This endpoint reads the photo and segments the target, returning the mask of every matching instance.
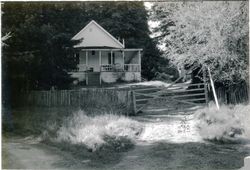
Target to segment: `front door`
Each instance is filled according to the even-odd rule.
[[[93,71],[94,72],[100,72],[99,59],[99,52],[97,51],[88,51],[88,64],[89,70]]]

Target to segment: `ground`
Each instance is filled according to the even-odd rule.
[[[50,147],[50,146],[39,143],[39,141],[33,139],[29,139],[18,136],[9,136],[3,140],[2,148],[3,152],[3,168],[10,169],[58,169],[56,168],[65,169],[71,168],[73,169],[81,167],[85,169],[84,164],[79,165],[73,156],[68,153],[61,151],[55,147]]]
[[[3,142],[3,168],[56,169],[112,169],[127,170],[125,169],[136,170],[167,169],[180,170],[187,169],[191,170],[198,169],[206,170],[225,169],[240,169],[243,165],[243,158],[250,153],[250,146],[246,144],[218,144],[202,140],[195,129],[195,122],[192,115],[162,115],[148,114],[143,116],[135,117],[135,119],[145,124],[144,130],[138,139],[136,139],[136,145],[129,151],[121,153],[120,157],[110,154],[106,156],[113,157],[114,161],[107,162],[103,161],[95,166],[95,157],[77,157],[73,154],[64,150],[64,151],[56,147],[49,146],[39,142],[39,139],[18,137],[16,136],[5,136]],[[85,153],[88,155],[92,153]]]

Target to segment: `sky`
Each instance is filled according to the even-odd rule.
[[[155,21],[148,20],[148,24],[150,31],[154,30],[152,29],[158,26],[159,24],[159,22]],[[151,10],[151,9],[153,5],[153,3],[151,2],[144,2],[144,6],[146,7],[146,10]],[[165,44],[157,44],[158,48],[162,50],[166,49],[165,48]],[[154,38],[154,37],[158,35],[156,34],[150,34],[150,37]]]

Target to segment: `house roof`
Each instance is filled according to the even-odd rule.
[[[73,37],[72,40],[82,40],[80,43],[74,46],[76,48],[82,48],[97,47],[101,47],[120,48],[125,48],[124,45],[115,38],[102,27],[97,23],[93,20],[91,22],[87,24],[84,28]]]

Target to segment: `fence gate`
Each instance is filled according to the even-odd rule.
[[[193,108],[198,108],[195,106],[204,106],[208,104],[207,82],[205,81],[201,83],[191,84],[190,82],[180,83],[176,83],[183,77],[181,77],[167,87],[160,87],[146,86],[142,87],[140,86],[136,87],[132,87],[133,90],[134,108],[135,113],[142,111],[159,109],[173,111],[185,111],[189,110]],[[205,73],[203,73],[203,80],[207,80],[205,78]],[[191,73],[186,73],[189,74]]]

